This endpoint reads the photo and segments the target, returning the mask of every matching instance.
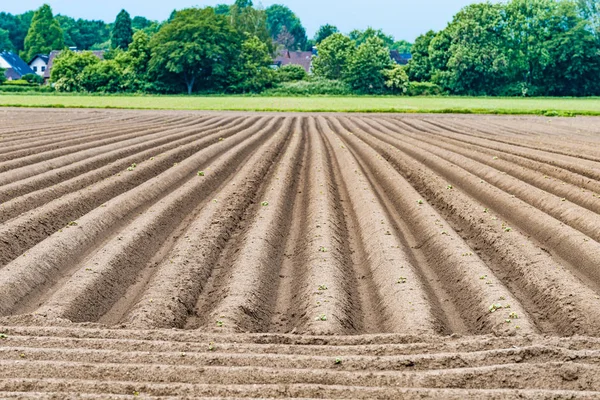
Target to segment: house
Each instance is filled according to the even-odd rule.
[[[291,64],[294,65],[301,65],[305,69],[307,73],[310,73],[312,65],[312,60],[313,52],[309,51],[296,51],[282,50],[275,59],[273,65],[276,68]]]
[[[30,68],[38,75],[43,77],[48,65],[49,56],[47,55],[37,54],[29,63]]]
[[[399,51],[395,50],[391,50],[390,52],[390,56],[394,62],[395,62],[400,65],[407,65],[412,56],[410,53],[400,53]]]
[[[22,76],[29,74],[33,74],[33,72],[29,65],[22,60],[17,54],[10,52],[0,52],[0,68],[6,69],[5,75],[8,80],[17,80],[22,78]]]
[[[54,60],[62,51],[63,50],[52,50],[48,56],[48,59],[47,66],[43,75],[43,77],[46,83],[50,78],[50,75],[52,67]],[[105,59],[104,58],[104,50],[99,50],[101,51],[91,51],[91,53],[101,60]],[[79,51],[77,50],[73,50],[77,52]]]

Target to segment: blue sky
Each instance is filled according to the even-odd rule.
[[[363,29],[369,26],[382,29],[398,39],[413,41],[416,36],[430,29],[439,30],[446,26],[456,12],[475,0],[298,0],[263,0],[262,4],[266,7],[275,3],[284,4],[291,8],[301,19],[310,38],[319,26],[328,23],[338,26],[342,32],[348,32],[353,29]],[[37,8],[44,3],[49,3],[55,12],[78,18],[101,19],[111,23],[121,8],[125,8],[132,16],[142,15],[155,20],[165,20],[174,8],[180,9],[192,6],[205,6],[220,3],[233,3],[234,0],[158,0],[102,0],[98,1],[74,0],[21,0],[17,1],[1,0],[0,11],[18,13]],[[255,5],[259,2],[255,0]]]

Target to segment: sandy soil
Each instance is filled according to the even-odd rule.
[[[1,109],[0,120],[0,398],[287,398],[528,399],[600,398],[600,149],[600,118],[560,118],[490,116],[225,113],[156,111],[44,110]]]

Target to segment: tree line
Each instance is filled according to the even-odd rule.
[[[412,49],[412,57],[407,70],[409,78],[414,81],[435,83],[448,93],[463,95],[554,96],[577,96],[600,95],[600,0],[511,0],[505,3],[480,3],[467,6],[457,13],[447,27],[439,32],[430,31],[417,38]]]

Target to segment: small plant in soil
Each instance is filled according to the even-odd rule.
[[[512,230],[512,228],[511,228],[507,226],[508,227],[504,227],[504,231],[507,232],[511,232]]]
[[[326,252],[328,251],[326,247],[322,246],[320,247],[319,248],[319,252]]]
[[[450,190],[452,190],[453,189],[453,185],[447,185],[447,189]]]
[[[2,333],[0,333],[0,339],[7,339],[8,337],[6,334]]]
[[[338,365],[342,363],[342,359],[338,357],[335,359],[335,364]]]
[[[402,276],[397,280],[398,285],[399,284],[403,284],[407,282],[407,278]]]
[[[512,319],[517,319],[519,318],[516,312],[512,312],[509,314],[509,318]]]
[[[422,205],[423,204],[423,200],[419,200],[418,199],[417,204]]]
[[[323,291],[328,289],[327,285],[322,284],[324,285],[319,285],[318,290]]]
[[[483,212],[486,213],[488,213],[489,209],[488,208],[484,208]]]
[[[325,314],[321,314],[315,319],[318,321],[327,321],[327,316]]]
[[[217,327],[223,327],[223,323],[224,324],[222,320],[217,320],[216,323]]]
[[[131,165],[131,166],[127,168],[128,171],[132,171],[138,166],[136,165],[138,164],[134,163],[132,164]]]
[[[215,342],[209,342],[208,350],[210,351],[214,351],[215,348],[214,343]]]
[[[265,207],[269,205],[270,204],[266,201],[262,201],[264,202],[261,202],[261,206]]]
[[[198,171],[197,175],[203,177],[201,176],[205,176],[205,172],[203,171]]]
[[[498,310],[503,308],[503,306],[501,304],[497,303],[496,304],[492,304],[489,308],[489,312],[492,313],[493,313]]]
[[[78,225],[78,223],[74,221],[70,221],[67,225],[67,227],[76,226]]]
[[[506,318],[505,323],[511,323],[511,319],[507,319]]]

